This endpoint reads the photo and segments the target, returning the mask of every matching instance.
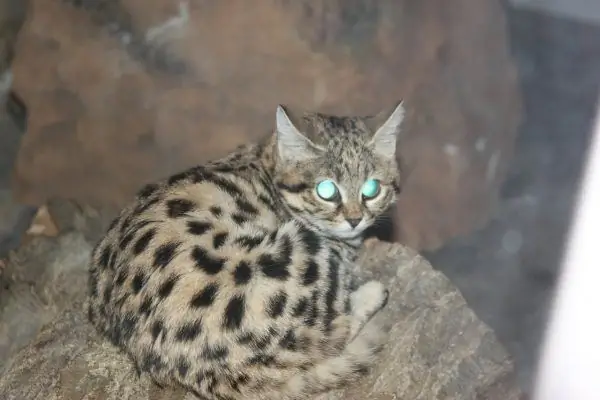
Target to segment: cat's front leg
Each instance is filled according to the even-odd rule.
[[[350,306],[353,319],[350,334],[350,340],[356,336],[367,322],[378,312],[386,306],[389,296],[389,292],[381,282],[372,280],[363,284],[350,294]]]

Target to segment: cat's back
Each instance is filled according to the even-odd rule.
[[[202,166],[194,167],[158,182],[148,184],[139,191],[136,197],[113,221],[104,236],[94,249],[91,262],[91,296],[103,304],[96,310],[108,310],[111,305],[120,308],[134,296],[154,293],[167,299],[176,281],[190,280],[192,275],[206,279],[214,277],[227,267],[235,265],[259,248],[264,252],[269,245],[276,245],[275,231],[285,221],[273,195],[268,178],[258,163],[230,156],[228,159]],[[121,301],[115,303],[115,293],[124,293]]]

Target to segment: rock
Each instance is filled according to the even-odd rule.
[[[13,192],[10,188],[12,170],[23,133],[8,114],[2,110],[2,90],[0,87],[0,259],[4,258],[9,251],[17,247],[29,226],[36,212],[36,207],[25,205],[20,203],[16,200]]]
[[[14,51],[16,39],[19,31],[23,24],[25,17],[25,12],[27,8],[27,1],[19,0],[0,0],[0,110],[4,105],[12,86],[13,77],[10,69],[10,65],[14,57]]]
[[[14,66],[15,88],[29,109],[29,126],[16,166],[16,190],[23,201],[38,205],[53,197],[63,197],[99,206],[120,206],[145,182],[221,155],[268,132],[273,126],[275,105],[285,103],[306,109],[348,114],[371,114],[404,97],[407,109],[406,136],[400,146],[409,174],[398,208],[397,239],[418,249],[434,249],[449,238],[467,232],[486,219],[511,156],[520,115],[520,103],[515,70],[507,48],[504,12],[500,0],[473,1],[347,0],[269,0],[213,2],[199,1],[58,1],[30,0],[30,12],[20,35]]]
[[[0,279],[0,375],[10,355],[32,341],[44,325],[50,322],[76,299],[81,299],[86,293],[87,265],[91,247],[80,234],[72,232],[55,238],[41,236],[33,237],[10,255]]]
[[[375,318],[391,324],[390,340],[378,365],[373,373],[355,386],[342,391],[323,394],[318,400],[407,399],[421,400],[444,399],[518,400],[522,394],[515,383],[512,362],[489,328],[477,319],[455,287],[441,274],[433,270],[426,260],[407,248],[373,240],[367,244],[361,263],[364,277],[374,277],[385,282],[390,290],[390,300],[385,310]],[[194,399],[180,390],[161,389],[151,384],[145,376],[138,380],[129,360],[106,341],[98,337],[84,315],[81,297],[73,299],[74,307],[68,309],[44,329],[33,342],[10,359],[0,379],[0,391],[6,400],[46,400],[78,400],[82,398],[113,400],[159,400]]]

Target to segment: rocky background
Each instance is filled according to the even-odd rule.
[[[104,221],[143,182],[222,154],[239,144],[262,135],[271,128],[275,105],[281,102],[328,112],[371,113],[402,97],[408,106],[406,136],[398,149],[409,174],[395,217],[392,238],[420,251],[459,288],[479,318],[491,326],[515,360],[522,387],[529,387],[571,209],[600,81],[600,29],[588,22],[517,8],[498,0],[444,2],[344,0],[297,1],[255,0],[250,7],[244,0],[219,3],[158,0],[86,0],[82,1],[0,0],[0,74],[11,86],[0,84],[0,102],[7,101],[8,113],[0,113],[0,267],[8,265],[0,290],[3,320],[16,321],[15,316],[29,315],[28,322],[0,327],[0,352],[11,353],[22,346],[68,302],[56,295],[73,286],[60,278],[82,263],[77,257],[90,245],[61,234],[47,247],[29,239],[34,235],[55,235],[71,228],[60,226],[62,207],[37,207],[57,198],[74,200],[98,209],[97,221]],[[1,259],[17,246],[28,228],[23,247],[8,260]],[[40,286],[40,279],[54,284]]]

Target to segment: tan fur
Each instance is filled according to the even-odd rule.
[[[362,233],[395,199],[398,172],[395,160],[378,155],[372,140],[387,122],[370,129],[371,118],[344,118],[305,113],[301,123],[277,127],[275,134],[262,144],[243,147],[223,159],[194,168],[143,188],[135,201],[122,211],[93,252],[89,283],[89,318],[99,331],[130,355],[139,372],[149,373],[159,385],[181,385],[206,399],[242,399],[251,396],[261,399],[299,399],[355,381],[372,365],[384,340],[383,332],[369,321],[387,302],[387,292],[382,284],[371,280],[355,289],[351,272]],[[335,211],[316,197],[313,186],[320,177],[334,177],[344,192]],[[371,176],[381,180],[384,190],[377,200],[359,203],[360,183]],[[332,227],[339,226],[348,215],[364,217],[363,224],[340,237]],[[301,136],[282,137],[282,130],[296,127]],[[301,146],[288,153],[281,143]]]

